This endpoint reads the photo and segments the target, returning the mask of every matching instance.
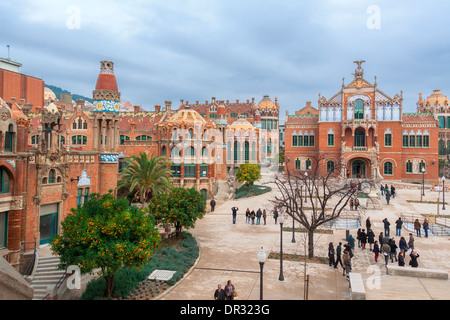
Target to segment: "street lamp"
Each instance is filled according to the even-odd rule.
[[[423,166],[421,170],[422,171],[423,177],[423,189],[422,196],[425,196],[424,187],[424,179],[425,169]]]
[[[443,205],[442,210],[445,210],[445,176],[443,176],[442,179],[443,187],[442,185],[443,193]]]
[[[284,219],[285,221],[284,215],[281,215],[280,218],[280,270],[279,281],[284,281],[283,270],[283,245],[283,239],[282,235],[283,227]]]
[[[263,300],[263,268],[267,257],[263,249],[263,247],[262,246],[260,250],[258,253],[257,258],[260,265],[260,300]]]
[[[305,178],[306,176],[305,181],[305,203],[307,203],[307,182],[308,172],[305,172]]]
[[[292,216],[292,238],[291,242],[294,243],[296,242],[295,237],[295,220],[293,214]]]

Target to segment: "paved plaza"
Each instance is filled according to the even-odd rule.
[[[232,280],[239,295],[235,300],[258,300],[260,295],[260,268],[256,255],[262,246],[267,254],[280,251],[280,224],[275,224],[271,214],[272,208],[269,199],[278,192],[274,184],[269,184],[273,189],[270,193],[245,199],[227,201],[219,205],[214,212],[208,214],[201,220],[197,222],[195,229],[189,231],[195,236],[200,247],[200,256],[196,264],[183,280],[160,297],[163,300],[211,300],[218,284],[225,286],[227,280]],[[382,256],[375,264],[373,252],[356,248],[355,255],[352,260],[353,272],[361,273],[365,284],[368,300],[411,300],[450,299],[450,281],[387,275]],[[264,265],[263,290],[264,300],[302,300],[304,296],[304,264],[299,262],[283,261],[284,281],[279,281],[280,269],[280,260],[268,259]],[[398,245],[399,237],[395,237],[395,222],[401,213],[437,213],[437,204],[411,203],[406,200],[420,200],[420,190],[397,186],[397,195],[387,206],[386,201],[381,201],[382,210],[366,210],[361,218],[363,226],[367,217],[370,216],[376,237],[383,231],[382,219],[387,218],[391,223],[391,234]],[[350,300],[349,283],[342,274],[342,268],[335,269],[325,264],[316,264],[308,263],[306,272],[309,276],[308,300]],[[450,271],[450,237],[431,237],[415,237],[415,247],[420,255],[418,267]],[[345,238],[345,230],[334,229],[334,234],[316,234],[315,255],[326,257],[328,243],[332,241],[336,245]],[[304,254],[305,233],[295,233],[295,243],[292,242],[292,232],[285,232],[283,234],[283,253],[291,253]],[[245,222],[245,211],[248,207],[250,210],[265,209],[269,212],[266,225],[252,225]],[[438,193],[426,190],[424,201],[436,201]],[[231,208],[235,206],[239,208],[237,223],[232,225]],[[287,219],[284,227],[292,227],[292,220]],[[403,229],[402,234],[406,239],[409,231]],[[349,231],[356,238],[356,229]],[[410,260],[407,256],[406,263]]]

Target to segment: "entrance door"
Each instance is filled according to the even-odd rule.
[[[39,227],[40,237],[40,245],[49,243],[51,238],[57,234],[58,230],[58,204],[47,205],[41,206],[40,211],[40,223]]]
[[[352,165],[352,178],[366,178],[366,165],[364,161],[360,160],[355,160]]]

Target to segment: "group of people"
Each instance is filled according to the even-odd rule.
[[[380,188],[381,196],[385,196],[388,206],[389,204],[391,196],[393,198],[395,198],[396,193],[395,192],[395,188],[392,184],[390,190],[387,184],[383,185],[385,186],[381,185]]]
[[[222,288],[221,284],[218,284],[218,288],[215,290],[214,295],[214,300],[234,300],[234,297],[237,296],[237,291],[236,293],[235,287],[232,283],[231,280],[228,280],[226,286],[225,284],[225,288]]]
[[[415,249],[414,243],[415,239],[412,233],[409,233],[409,237],[408,242],[401,234],[403,222],[399,217],[395,223],[396,227],[396,236],[401,236],[398,245],[393,237],[390,237],[390,223],[387,218],[383,219],[384,232],[380,232],[377,239],[372,227],[370,216],[366,220],[366,228],[359,228],[357,232],[357,237],[356,239],[350,234],[347,239],[347,243],[343,245],[341,241],[335,250],[332,242],[329,243],[328,250],[329,266],[336,268],[340,264],[343,269],[343,276],[347,275],[347,279],[349,279],[349,273],[352,269],[351,260],[354,256],[356,241],[360,249],[365,250],[368,242],[369,250],[374,253],[374,259],[377,264],[380,254],[384,255],[386,267],[388,265],[388,261],[391,260],[391,263],[398,262],[398,266],[405,266],[405,258],[408,253],[410,258],[409,265],[412,267],[419,267],[418,261],[419,255]],[[424,223],[428,223],[426,220]]]
[[[255,210],[250,210],[248,207],[245,213],[246,220],[246,223],[250,223],[250,221],[252,225],[256,224],[257,225],[261,224],[261,219],[262,217],[263,224],[266,225],[267,221],[267,214],[266,209],[261,210],[261,208],[259,208],[255,213]],[[237,207],[233,207],[231,208],[232,212],[232,220],[233,224],[236,224],[237,217],[237,213],[240,209]],[[273,213],[273,217],[275,221],[275,224],[277,224],[278,214],[277,210],[275,209]]]

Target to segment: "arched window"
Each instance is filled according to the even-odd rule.
[[[327,173],[334,173],[335,171],[335,163],[332,161],[328,161],[327,164]]]
[[[194,147],[190,146],[186,149],[185,154],[185,156],[190,157],[194,157],[195,155],[195,151]]]
[[[55,183],[56,173],[54,169],[51,169],[49,172],[49,181],[48,179],[49,184]]]
[[[189,128],[188,135],[188,139],[193,139],[194,137],[194,133],[192,127],[190,130]]]
[[[205,145],[202,149],[201,154],[202,158],[204,158],[208,157],[208,150],[206,146]]]
[[[267,145],[267,154],[271,154],[272,152],[272,144],[271,139],[269,139]]]
[[[439,143],[439,150],[438,148],[439,155],[445,155],[445,142],[442,140],[440,140]]]
[[[406,173],[412,173],[413,171],[413,165],[411,161],[409,159],[408,162],[406,164]]]
[[[357,147],[365,147],[365,135],[364,131],[360,130],[356,130],[354,136],[354,146]]]
[[[13,125],[10,124],[8,130],[5,134],[5,141],[4,150],[7,151],[13,151],[13,143],[14,129]]]
[[[354,119],[364,119],[364,104],[363,100],[359,99],[358,98],[355,102],[354,107]]]
[[[171,156],[172,158],[176,157],[180,157],[180,149],[176,146],[174,146],[171,151]]]
[[[385,162],[384,167],[384,175],[392,175],[393,173],[393,166],[391,162]]]
[[[0,181],[1,179],[0,193],[9,193],[10,191],[10,178],[7,170],[3,167],[1,167],[0,170]]]
[[[295,162],[295,168],[296,170],[300,170],[301,168],[301,163],[300,159],[296,159]]]
[[[239,144],[236,140],[234,143],[234,161],[236,162],[240,160],[240,155]]]
[[[162,156],[166,156],[167,154],[167,149],[164,145],[161,150],[161,154]]]
[[[82,129],[83,127],[83,122],[82,118],[78,118],[78,129]]]
[[[306,170],[310,171],[311,169],[312,171],[312,163],[310,159],[307,159],[306,162]]]
[[[247,164],[250,160],[250,145],[248,141],[245,141],[244,144],[244,160]]]

